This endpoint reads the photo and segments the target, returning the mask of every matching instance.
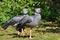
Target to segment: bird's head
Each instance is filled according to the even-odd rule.
[[[26,8],[23,9],[24,14],[27,14],[28,13],[28,9]]]
[[[41,9],[39,8],[35,8],[35,12],[37,13],[40,13],[41,11]]]

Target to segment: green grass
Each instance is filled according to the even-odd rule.
[[[25,36],[28,36],[24,38],[23,37],[16,37],[18,36],[13,34],[17,34],[17,32],[14,27],[10,27],[6,30],[3,30],[0,26],[0,40],[29,40],[29,36],[28,38],[29,32],[29,28],[26,28],[25,31],[25,33],[26,31]],[[38,30],[45,30],[45,28],[33,28],[33,40],[60,40],[60,33],[47,32],[42,32]],[[22,34],[20,35],[22,36]],[[37,31],[36,32],[36,30],[37,30]]]

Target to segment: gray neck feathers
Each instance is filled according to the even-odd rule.
[[[35,13],[34,19],[37,21],[40,21],[41,17],[42,16],[38,13]]]
[[[29,14],[25,14],[23,15],[27,15]]]

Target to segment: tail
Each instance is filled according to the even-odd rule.
[[[12,21],[11,23],[11,20],[10,20],[6,22],[2,25],[2,27],[5,31],[7,29],[10,24],[11,26]]]

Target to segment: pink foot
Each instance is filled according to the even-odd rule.
[[[28,38],[31,40],[33,40],[33,38],[31,37]]]

